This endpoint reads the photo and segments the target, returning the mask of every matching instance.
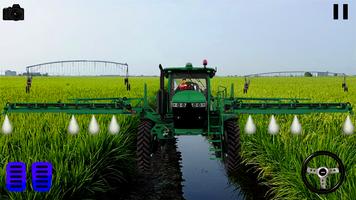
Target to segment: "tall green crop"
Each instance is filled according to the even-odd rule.
[[[275,199],[354,199],[356,196],[356,192],[355,188],[356,184],[356,134],[349,136],[342,135],[342,126],[347,114],[310,114],[298,116],[303,128],[303,135],[292,135],[290,132],[290,126],[294,117],[290,115],[275,116],[280,126],[280,133],[275,136],[268,134],[267,129],[270,117],[265,115],[254,115],[253,118],[257,127],[257,133],[253,135],[249,135],[242,133],[242,153],[245,163],[257,165],[262,172],[260,175],[261,180],[272,187],[271,192]],[[310,98],[316,102],[349,102],[356,106],[356,87],[351,87],[356,85],[356,78],[350,78],[348,81],[350,88],[349,92],[343,92],[341,86],[342,78],[338,77],[312,78],[287,78],[275,77],[273,78],[252,78],[250,87],[247,95],[242,95],[243,80],[238,78],[224,78],[214,80],[215,86],[219,83],[227,86],[233,82],[235,83],[235,94],[248,97],[301,97]],[[309,155],[317,150],[326,150],[337,154],[343,161],[346,168],[347,177],[344,183],[336,192],[326,195],[318,195],[311,192],[304,186],[301,176],[301,168],[303,160]],[[325,165],[328,167],[336,167],[334,163],[322,160],[318,163],[314,163],[314,167],[320,167]],[[242,132],[248,117],[244,115],[240,119],[240,124]],[[355,125],[355,118],[353,115],[353,122]],[[314,181],[319,180],[315,177]]]
[[[10,114],[9,117],[14,128],[14,132],[8,135],[0,134],[0,187],[1,199],[9,197],[11,199],[74,199],[89,198],[98,193],[104,193],[113,189],[120,191],[120,184],[125,184],[135,172],[135,155],[134,151],[135,131],[138,119],[125,116],[118,116],[121,132],[117,135],[109,134],[107,128],[112,116],[108,115],[96,116],[101,129],[100,133],[96,135],[88,134],[90,115],[76,116],[81,130],[78,135],[71,135],[67,131],[70,116],[65,114],[31,114]],[[24,89],[25,83],[25,78],[19,77],[0,77],[0,108],[2,109],[8,101],[15,102],[50,102],[65,101],[69,98],[91,97],[140,96],[143,86],[143,81],[137,80],[132,86],[133,92],[129,93],[125,89],[123,79],[113,78],[59,78],[52,77],[48,78],[38,77],[33,78],[33,86],[30,94],[26,94]],[[7,162],[21,161],[27,163],[27,190],[22,193],[11,193],[5,191],[5,169]],[[39,161],[48,161],[52,163],[54,169],[53,174],[53,184],[49,193],[36,193],[31,187],[31,177],[30,168],[31,164]],[[0,121],[5,120],[2,115]]]
[[[115,136],[107,134],[107,126],[112,116],[96,116],[101,128],[101,132],[95,136],[89,134],[87,128],[91,116],[85,115],[76,117],[82,129],[78,135],[69,135],[66,130],[71,116],[61,114],[9,114],[15,129],[11,135],[0,135],[0,182],[4,184],[5,166],[8,161],[22,161],[27,163],[28,173],[30,164],[36,161],[51,161],[54,167],[53,186],[50,193],[46,194],[33,193],[29,183],[25,193],[6,193],[4,185],[0,186],[1,200],[7,196],[12,199],[60,199],[66,197],[77,199],[88,197],[99,191],[106,192],[114,186],[105,183],[113,181],[124,183],[126,177],[134,174],[134,145],[135,129],[138,119],[129,117],[119,117],[119,122],[121,126],[121,133]],[[257,115],[253,117],[259,131],[254,135],[247,135],[242,132],[242,155],[245,163],[257,165],[262,171],[259,178],[272,187],[270,192],[274,194],[275,199],[352,199],[356,194],[356,135],[346,136],[341,134],[341,126],[347,114],[313,114],[299,116],[303,129],[303,134],[298,136],[291,135],[289,129],[293,116],[287,115],[275,116],[281,128],[279,135],[272,136],[267,133],[267,128],[270,116]],[[30,95],[25,94],[25,78],[19,77],[14,78],[0,77],[0,109],[8,102],[51,102],[60,100],[64,101],[68,98],[103,97],[141,97],[143,93],[143,82],[148,84],[149,97],[154,101],[155,93],[159,86],[158,78],[131,78],[131,92],[126,92],[123,79],[110,77],[101,78],[93,77],[74,78],[58,77],[48,77],[34,78],[32,90]],[[248,95],[242,95],[243,83],[243,78],[221,78],[213,78],[213,92],[215,93],[219,84],[229,87],[231,83],[235,83],[235,95],[250,97],[307,97],[319,102],[350,102],[356,107],[356,88],[351,86],[356,85],[356,78],[349,78],[349,93],[343,93],[341,86],[342,79],[338,77],[316,78],[260,78],[252,79]],[[334,193],[327,195],[317,195],[310,192],[303,184],[300,173],[302,161],[311,153],[319,150],[327,150],[335,153],[345,162],[347,173],[347,178],[343,185]],[[240,125],[243,129],[247,116],[243,115],[240,119]],[[327,160],[320,163],[333,164]],[[0,115],[1,122],[5,119]],[[355,117],[352,118],[355,125]]]

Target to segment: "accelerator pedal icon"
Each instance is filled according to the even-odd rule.
[[[49,162],[36,162],[32,164],[32,183],[33,189],[37,192],[49,192],[51,188],[52,184],[52,164]]]
[[[22,192],[26,190],[26,164],[22,162],[9,162],[6,167],[6,189],[11,192]]]

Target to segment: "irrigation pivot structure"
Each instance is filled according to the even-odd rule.
[[[308,99],[286,98],[249,98],[235,97],[233,83],[229,95],[226,87],[219,86],[217,94],[213,97],[211,82],[215,75],[216,69],[207,67],[206,60],[201,67],[194,67],[190,62],[185,66],[179,67],[163,68],[160,64],[160,85],[156,100],[156,108],[150,106],[148,102],[147,87],[145,83],[142,97],[132,98],[121,97],[101,98],[74,99],[66,103],[50,103],[28,102],[8,103],[4,109],[4,114],[11,113],[68,113],[72,116],[68,131],[75,133],[79,131],[74,114],[92,114],[92,120],[89,127],[89,133],[98,132],[98,126],[94,114],[114,114],[109,128],[109,132],[117,132],[115,115],[119,114],[140,116],[140,122],[138,126],[137,141],[137,164],[140,172],[145,173],[150,169],[150,158],[155,148],[178,135],[202,135],[207,136],[214,147],[210,149],[213,159],[218,159],[224,162],[228,173],[235,173],[240,165],[240,129],[238,121],[241,114],[272,114],[271,121],[275,123],[273,115],[280,114],[295,114],[291,130],[295,134],[300,133],[301,129],[296,115],[312,113],[352,113],[352,105],[346,102],[336,103],[308,102]],[[248,133],[254,133],[256,128],[250,115],[244,130]],[[352,134],[354,132],[352,125],[343,131]],[[278,129],[272,127],[270,132],[275,133]],[[5,120],[9,125],[9,120],[6,114]],[[347,122],[351,122],[348,115]]]
[[[331,72],[325,71],[327,72],[319,71],[276,71],[274,72],[265,72],[252,74],[246,75],[244,76],[245,80],[244,87],[244,93],[247,93],[248,87],[249,89],[250,83],[252,78],[263,77],[302,77],[306,76],[319,77],[331,77],[329,76],[338,77],[343,77],[343,80],[341,85],[344,92],[348,92],[348,86],[346,82],[346,77],[348,76],[344,73],[336,72]]]
[[[122,63],[110,61],[94,60],[66,60],[64,61],[59,61],[49,62],[32,65],[26,67],[26,71],[27,81],[26,92],[29,93],[31,88],[32,82],[33,77],[40,76],[65,76],[69,77],[80,76],[118,76],[125,77],[125,83],[127,90],[130,90],[130,85],[128,79],[129,76],[128,65],[127,63]]]
[[[332,72],[314,71],[278,71],[274,72],[268,72],[258,73],[246,75],[243,77],[292,77],[305,76],[305,73],[310,73],[313,77],[324,76],[333,76],[344,77],[347,75],[344,73],[336,72]]]

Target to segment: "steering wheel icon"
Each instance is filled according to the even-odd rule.
[[[302,168],[302,179],[304,183],[308,189],[315,193],[321,194],[325,194],[333,192],[337,190],[341,185],[345,179],[345,168],[340,158],[336,155],[330,152],[326,151],[318,151],[314,153],[313,153],[306,158],[303,163]],[[337,162],[338,166],[335,168],[330,168],[322,166],[323,167],[316,168],[312,168],[308,167],[309,162],[313,159],[319,156],[327,156],[332,158]],[[315,187],[309,182],[307,178],[306,174],[313,174],[317,175],[320,180],[320,188]],[[327,183],[327,179],[330,175],[337,174],[340,173],[340,177],[338,181],[334,186],[328,187]]]

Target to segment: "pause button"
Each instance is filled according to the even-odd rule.
[[[52,184],[52,164],[49,162],[36,162],[32,164],[32,185],[34,190],[38,192],[49,192],[50,189]]]
[[[15,192],[23,192],[26,188],[26,167],[25,163],[21,162],[9,162],[6,167],[6,187],[8,191]]]

